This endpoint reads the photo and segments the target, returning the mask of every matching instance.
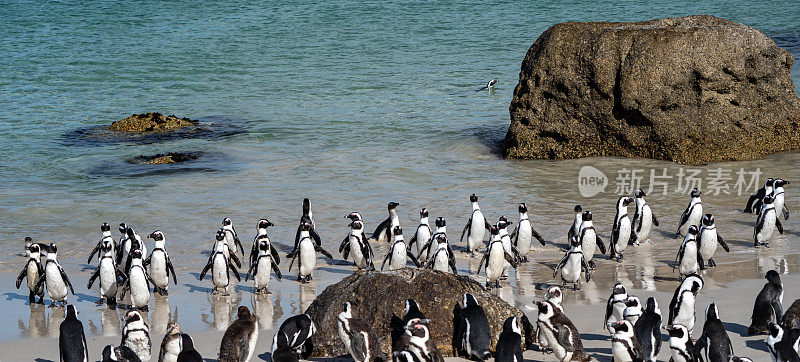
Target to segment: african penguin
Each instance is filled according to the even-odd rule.
[[[99,276],[100,280],[100,294],[101,298],[96,304],[101,304],[104,300],[110,308],[115,306],[118,289],[120,281],[124,283],[127,279],[127,275],[121,271],[116,263],[112,241],[106,240],[102,248],[102,252],[99,265],[89,279],[86,289],[91,289],[94,282]]]
[[[490,230],[491,236],[491,241],[478,265],[477,273],[480,273],[481,267],[485,268],[487,280],[486,287],[500,287],[499,281],[502,276],[505,263],[511,263],[516,269],[517,261],[506,250],[503,246],[501,238],[499,234],[499,229],[495,226],[491,226]]]
[[[47,258],[45,266],[45,278],[40,278],[34,290],[37,290],[42,287],[43,282],[47,292],[52,301],[51,306],[55,306],[56,301],[63,305],[67,304],[67,296],[70,291],[74,296],[74,290],[70,281],[67,275],[57,260],[57,248],[56,244],[52,243],[47,247]]]
[[[593,214],[589,211],[584,211],[582,215],[582,220],[581,225],[578,231],[577,238],[580,244],[583,255],[584,254],[587,264],[592,269],[596,268],[593,259],[596,250],[598,247],[602,255],[606,253],[606,249],[601,239],[597,234],[592,222]]]
[[[645,308],[641,316],[636,322],[634,326],[635,333],[643,352],[645,361],[652,362],[656,362],[662,344],[660,328],[661,329],[662,318],[657,302],[653,297],[649,297],[645,304]]]
[[[779,178],[774,181],[773,195],[774,193],[774,199],[773,203],[777,214],[783,216],[784,220],[788,220],[789,216],[789,211],[785,204],[785,191],[784,186],[790,183],[790,182]]]
[[[441,235],[437,235],[437,248],[433,256],[426,265],[426,268],[435,270],[446,273],[451,272],[454,274],[458,274],[455,262],[455,256],[446,238]]]
[[[126,314],[125,325],[123,328],[121,344],[131,349],[141,360],[146,361],[150,360],[151,356],[151,345],[152,345],[149,332],[149,328],[138,311],[131,311]]]
[[[683,326],[690,332],[692,331],[696,320],[695,305],[696,298],[703,286],[703,280],[699,275],[695,274],[686,277],[680,286],[674,292],[669,308],[669,312],[668,325],[679,324]]]
[[[177,285],[177,278],[169,256],[166,250],[164,233],[158,230],[147,236],[155,241],[155,245],[151,253],[143,263],[145,267],[149,266],[149,274],[152,279],[154,284],[158,287],[159,294],[164,295],[168,295],[168,289],[169,275],[171,274],[175,285]]]
[[[609,330],[613,331],[612,342],[612,356],[614,362],[626,362],[643,361],[644,355],[641,347],[635,335],[634,328],[630,321],[626,320],[621,320],[614,322],[608,326]]]
[[[565,288],[567,283],[573,283],[573,289],[578,290],[577,282],[580,280],[581,273],[585,273],[586,282],[588,283],[591,277],[590,272],[590,268],[583,253],[581,244],[577,238],[573,237],[570,249],[565,254],[565,255],[555,268],[553,274],[554,279],[558,274],[560,270],[561,275],[562,285]]]
[[[791,305],[785,312],[782,317],[780,325],[786,328],[791,328],[800,329],[800,299],[796,299]]]
[[[103,362],[141,362],[141,359],[128,347],[124,345],[119,346],[115,347],[112,345],[106,345],[102,351],[101,360]]]
[[[402,338],[401,349],[411,352],[417,360],[428,362],[444,362],[444,358],[432,338],[428,324],[430,321],[426,319],[413,318],[408,321],[404,328],[405,332]]]
[[[88,350],[83,325],[77,318],[77,314],[73,305],[67,305],[65,319],[60,325],[59,330],[59,340],[60,360],[64,362],[82,362],[88,360]]]
[[[351,254],[354,265],[358,270],[374,270],[373,258],[374,254],[368,240],[365,235],[363,221],[356,219],[352,219],[349,225],[351,229],[340,245],[339,250],[345,260]]]
[[[313,345],[311,337],[316,333],[316,327],[311,317],[307,314],[302,314],[287,318],[281,325],[273,337],[273,342],[270,350],[273,362],[278,362],[297,361],[301,358],[308,359],[313,351]]]
[[[518,321],[519,317],[515,316],[507,318],[503,324],[503,328],[498,340],[496,348],[495,359],[496,362],[522,362],[524,361],[521,348],[522,340],[522,332]]]
[[[381,271],[383,270],[388,259],[389,263],[389,270],[393,270],[405,268],[409,258],[418,268],[420,265],[416,258],[406,246],[403,236],[401,227],[397,226],[392,233],[394,241],[382,263]]]
[[[45,278],[45,269],[41,264],[41,250],[39,244],[31,244],[28,248],[28,260],[16,280],[16,288],[19,289],[23,279],[27,277],[27,284],[29,291],[29,303],[32,304],[35,302],[35,297],[39,296],[39,304],[43,304],[44,290],[44,286],[39,282]]]
[[[697,362],[701,361],[701,356],[698,354],[690,337],[690,330],[688,330],[686,326],[680,324],[677,324],[664,327],[669,332],[669,344],[671,351],[671,357],[670,361],[675,362]]]
[[[617,202],[617,209],[612,230],[610,245],[610,259],[616,259],[619,263],[623,258],[622,251],[624,251],[628,244],[631,234],[631,223],[628,214],[628,205],[633,202],[633,199],[629,197],[620,197]]]
[[[389,215],[386,219],[381,222],[369,238],[377,242],[390,242],[394,240],[394,236],[393,233],[395,229],[400,226],[399,218],[397,214],[396,208],[400,204],[396,202],[389,202],[387,208]]]
[[[489,324],[488,319],[483,309],[472,294],[467,293],[463,295],[462,305],[456,307],[456,322],[454,326],[454,343],[458,346],[460,351],[464,352],[470,358],[474,358],[480,360],[485,360],[491,357],[489,349],[491,341]]]
[[[560,286],[554,285],[549,287],[545,295],[544,300],[548,301],[552,304],[554,308],[558,309],[561,313],[565,313],[562,304],[563,297],[562,292]],[[543,350],[549,349],[549,345],[547,339],[544,337],[542,329],[537,329],[537,340],[541,349]]]
[[[420,221],[415,233],[410,240],[408,245],[410,249],[416,244],[416,249],[417,255],[420,255],[421,246],[427,244],[431,239],[433,233],[429,225],[429,210],[423,207],[420,211]]]
[[[139,250],[142,256],[147,255],[147,250],[146,246],[139,235],[131,228],[129,226],[126,230],[127,236],[127,249],[124,250],[126,256],[123,271],[128,274],[132,261],[131,253],[135,250]]]
[[[678,266],[680,276],[678,277],[681,279],[686,276],[696,274],[699,268],[699,264],[701,263],[697,240],[698,229],[695,225],[691,225],[689,228],[676,256],[676,263]]]
[[[498,81],[498,79],[491,79],[486,85],[486,86],[476,89],[475,91],[478,92],[486,90],[490,91],[490,92],[494,90],[494,86]]]
[[[751,324],[748,329],[748,335],[760,334],[768,331],[768,325],[770,322],[779,323],[782,318],[782,303],[784,290],[780,276],[775,270],[771,270],[766,273],[765,277],[768,281],[764,286],[756,298],[751,319]]]
[[[582,217],[583,211],[581,205],[576,205],[574,208],[574,217],[573,222],[568,232],[567,237],[568,235],[568,241],[570,241],[574,235],[579,235],[580,226],[582,222]]]
[[[689,226],[693,225],[698,228],[703,214],[703,208],[700,196],[702,192],[696,188],[693,188],[690,194],[691,198],[689,204],[682,214],[676,233],[676,238],[686,234]]]
[[[604,321],[604,325],[608,330],[608,326],[617,321],[624,319],[624,312],[628,298],[627,290],[623,284],[617,281],[611,290],[612,292],[607,302]]]
[[[698,237],[699,251],[701,257],[700,261],[706,261],[709,267],[715,267],[716,263],[713,259],[718,244],[721,245],[726,252],[730,252],[730,249],[721,236],[717,232],[714,218],[712,214],[705,214],[702,219]],[[700,270],[705,269],[704,263],[700,263]]]
[[[269,284],[272,271],[275,273],[278,279],[283,278],[279,268],[280,258],[277,250],[272,247],[270,240],[265,231],[262,235],[261,231],[254,241],[256,257],[252,256],[253,250],[251,250],[251,264],[246,275],[245,281],[249,280],[250,276],[253,275],[255,294],[265,294],[269,293]],[[271,223],[265,219],[262,219],[258,226],[264,226],[264,232]]]
[[[106,223],[101,224],[101,230],[102,236],[101,238],[91,252],[87,260],[87,264],[91,263],[94,255],[97,254],[99,258],[102,258],[102,254],[101,249],[103,245],[106,241],[110,241],[112,246],[112,254],[116,257],[116,242],[113,237],[110,231],[110,226]]]
[[[800,355],[798,355],[798,343],[800,343],[800,329],[785,329],[779,325],[770,322],[768,328],[768,335],[766,339],[766,343],[769,351],[774,362],[795,362],[800,361]]]
[[[763,205],[757,219],[756,225],[754,229],[754,246],[768,246],[773,233],[776,228],[780,234],[783,234],[783,227],[777,216],[777,212],[774,205],[774,197],[771,195],[766,195],[763,200]]]
[[[623,312],[623,318],[629,321],[633,326],[643,313],[641,303],[639,298],[633,295],[629,295],[625,303],[626,307]]]
[[[228,295],[228,287],[230,283],[230,274],[232,273],[237,280],[240,281],[240,274],[231,260],[238,260],[234,253],[225,254],[228,252],[228,244],[224,241],[225,233],[222,229],[218,229],[216,237],[215,249],[211,254],[207,263],[200,273],[199,280],[203,280],[207,272],[211,269],[213,286],[212,294],[216,295],[221,291],[222,295]]]
[[[733,348],[722,321],[720,320],[718,310],[715,303],[710,303],[706,310],[706,319],[701,336],[696,340],[695,347],[698,352],[703,351],[704,360],[708,362],[727,362],[733,354]]]
[[[300,239],[297,252],[293,255],[289,254],[286,258],[291,258],[289,269],[290,272],[296,258],[298,261],[298,280],[302,283],[307,283],[314,279],[312,275],[316,265],[317,252],[321,253],[328,258],[333,259],[332,255],[314,242],[311,236],[311,224],[307,221],[300,224]]]
[[[429,239],[428,242],[423,245],[418,254],[418,260],[422,261],[426,261],[430,259],[433,255],[433,253],[438,245],[438,243],[434,244],[435,240],[434,239],[440,236],[447,238],[446,229],[446,221],[444,217],[438,217],[435,221],[436,229]]]
[[[514,247],[519,251],[521,258],[521,262],[528,262],[527,255],[530,251],[533,238],[534,238],[543,246],[545,246],[545,241],[541,236],[532,226],[528,213],[528,209],[525,203],[520,203],[518,206],[520,217],[517,226],[511,236],[514,242]]]
[[[124,298],[125,294],[130,290],[130,295],[131,305],[135,308],[146,310],[148,309],[148,303],[150,299],[150,291],[149,287],[152,283],[154,291],[159,292],[160,288],[156,285],[144,267],[142,261],[141,249],[133,249],[130,254],[132,262],[127,278],[122,290],[121,298]]]
[[[538,319],[537,324],[539,329],[558,360],[563,361],[590,361],[591,357],[584,351],[579,333],[577,329],[567,316],[558,309],[551,303],[547,301],[537,302],[538,312]]]
[[[638,245],[649,240],[650,233],[653,227],[659,225],[659,223],[651,208],[644,198],[646,194],[642,189],[638,189],[635,193],[635,203],[636,209],[632,223],[633,231],[631,237],[633,244]]]
[[[338,314],[337,319],[338,333],[340,338],[352,357],[357,362],[371,362],[381,357],[381,352],[380,341],[369,323],[363,319],[357,317],[353,303],[347,301],[343,306],[343,310]]]
[[[194,344],[192,339],[189,335],[185,334],[181,334],[181,342],[182,346],[181,351],[178,355],[177,362],[202,362],[204,361],[202,357],[198,351],[194,348]]]
[[[760,188],[749,197],[747,204],[744,209],[742,213],[755,213],[760,211],[762,202],[764,197],[773,193],[774,178],[767,178],[765,181],[764,186]]]
[[[462,232],[460,240],[462,243],[466,233],[467,237],[467,243],[469,252],[474,255],[476,251],[484,242],[485,232],[490,229],[490,225],[483,214],[478,204],[478,198],[476,194],[471,194],[469,199],[472,205],[472,212]]]
[[[167,325],[166,333],[161,343],[158,358],[158,362],[176,362],[181,351],[182,339],[182,333],[178,324],[174,322],[169,322]]]
[[[321,247],[321,239],[318,233],[317,233],[309,198],[304,198],[302,208],[302,215],[296,233],[294,246],[291,252],[287,256],[288,259],[293,259],[299,251],[299,247],[302,235],[306,235],[313,240],[314,244]],[[307,222],[308,226],[307,230],[306,230],[302,230]],[[360,219],[360,214],[357,215]],[[307,233],[303,232],[307,231]]]
[[[242,257],[244,257],[244,252],[243,247],[230,218],[225,217],[222,222],[222,229],[224,233],[226,243],[229,249],[229,253],[236,254],[238,249],[241,253]]]
[[[219,356],[218,358],[220,362],[232,362],[237,361],[244,362],[248,362],[254,354],[259,332],[258,323],[256,318],[246,306],[239,306],[237,312],[237,318],[227,329],[224,334],[220,345]]]

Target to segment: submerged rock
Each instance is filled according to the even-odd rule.
[[[180,128],[196,126],[199,122],[188,118],[178,118],[174,115],[164,116],[159,113],[144,113],[142,114],[134,114],[122,120],[113,122],[109,127],[109,130],[123,132],[169,132]]]
[[[357,304],[357,316],[366,320],[378,336],[384,353],[391,356],[391,329],[390,325],[393,315],[402,318],[404,311],[404,301],[408,298],[414,299],[420,304],[422,312],[431,320],[430,328],[433,339],[444,356],[454,356],[452,343],[454,310],[456,305],[460,305],[464,293],[472,293],[484,309],[489,320],[492,338],[492,350],[502,329],[503,323],[507,317],[515,315],[522,316],[523,313],[492,294],[475,281],[466,276],[460,276],[431,270],[406,268],[387,272],[358,272],[327,288],[313,301],[306,311],[317,325],[318,332],[313,337],[314,350],[311,357],[334,357],[344,355],[348,353],[338,334],[337,316],[342,310],[343,303],[350,302]]]
[[[522,64],[519,80],[510,107],[511,122],[504,144],[504,152],[508,157],[561,159],[594,156],[644,157],[692,164],[758,158],[775,152],[800,149],[800,100],[795,93],[790,73],[794,58],[768,37],[749,26],[710,16],[690,16],[637,22],[571,22],[556,24],[544,32],[530,48]]]
[[[190,152],[186,153],[174,152],[169,152],[169,153],[146,156],[144,155],[135,157],[128,161],[132,163],[139,164],[150,164],[152,165],[177,163],[189,161],[197,159],[200,155],[198,152]]]

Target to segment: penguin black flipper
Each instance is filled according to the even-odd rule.
[[[392,251],[393,247],[391,248],[390,248],[387,254],[384,259],[382,264],[381,271],[384,269],[386,261],[391,257],[392,253]]]
[[[784,230],[782,225],[779,219],[776,216],[775,223],[777,229],[780,234],[783,234]]]
[[[331,259],[333,259],[333,256],[327,251],[320,246],[319,245],[315,245],[314,247],[317,252],[321,253],[325,256]]]
[[[570,352],[574,352],[575,348],[572,343],[571,338],[571,332],[569,328],[561,324],[558,329],[556,337],[558,342],[566,351]]]
[[[450,249],[448,245],[448,261],[449,265],[453,272],[453,274],[457,275],[458,274],[457,271],[455,259],[453,252]]]
[[[87,261],[87,264],[91,263],[91,259],[92,260],[94,255],[99,252],[103,241],[103,239],[101,239],[98,243],[93,249],[90,254]]]
[[[542,246],[546,246],[545,241],[543,238],[535,229],[531,228],[532,233],[533,237],[537,239],[540,243]]]
[[[244,254],[243,246],[234,227],[232,225],[231,228],[234,239],[235,245],[235,247],[236,245],[244,256]]]
[[[471,215],[466,224],[461,234],[460,241],[461,242],[463,242],[464,235],[466,234],[468,238],[471,234],[471,228],[470,228],[472,221],[472,215]]]
[[[618,238],[616,230],[612,232],[612,235],[610,245],[610,249],[609,258],[612,259],[616,256],[616,239]]]
[[[309,229],[309,233],[312,239],[317,246],[321,246],[321,238],[314,228]]]
[[[687,207],[685,211],[682,213],[681,218],[679,222],[677,233],[679,234],[680,233],[680,229],[688,220],[692,206],[691,202]]]
[[[245,277],[245,281],[248,281],[251,275],[251,273],[254,277],[257,275],[257,271],[258,261],[257,262],[250,265],[250,267],[249,267]],[[255,270],[255,273],[252,272]]]
[[[174,284],[175,285],[177,285],[177,279],[175,271],[170,259],[169,256],[166,256],[166,263],[168,270],[171,274],[173,278]]]
[[[653,225],[658,226],[659,226],[659,222],[655,215],[654,216],[654,212],[653,214],[651,209],[651,215],[653,223]]]
[[[19,274],[16,280],[16,288],[19,289],[21,285],[22,280],[26,277],[28,265],[30,263],[26,263],[25,266]]]
[[[75,295],[74,290],[70,280],[69,279],[67,275],[64,271],[62,267],[59,265],[58,264],[58,268],[61,276],[64,281],[69,288],[72,294]]]
[[[282,276],[277,263],[276,263],[274,259],[270,258],[271,264],[271,266],[276,275],[278,279],[282,279]]]
[[[480,270],[488,265],[488,249],[481,258],[478,264],[478,269],[475,274],[480,273]]]
[[[760,199],[762,198],[765,193],[765,190],[762,186],[755,194],[751,194],[743,211],[743,213],[752,213],[754,206],[755,202]]]
[[[420,266],[420,264],[416,257],[415,257],[410,249],[407,249],[406,251],[407,257],[411,259],[411,260],[415,265],[418,269]]]
[[[117,285],[121,285],[125,283],[128,279],[128,275],[126,275],[123,271],[119,269],[117,265],[114,265],[116,274],[115,276],[117,281]]]
[[[596,241],[597,245],[601,252],[601,254],[605,254],[606,252],[606,248],[602,240],[599,236],[596,235]]]
[[[784,216],[784,220],[788,220],[789,218],[789,211],[786,205],[785,203],[780,211],[783,215]]]
[[[236,253],[230,253],[229,258],[230,256],[231,262],[232,260],[234,264],[235,263],[238,268],[241,268],[241,263],[239,259],[235,254]]]
[[[384,232],[388,234],[390,232],[389,228],[391,225],[391,216],[380,223],[372,234],[371,237],[377,241],[380,240],[381,233],[385,233]],[[386,240],[391,241],[389,238]]]
[[[270,253],[272,257],[272,262],[279,266],[280,263],[280,257],[278,251],[274,248],[270,246]]]
[[[254,263],[258,257],[258,236],[256,236],[253,241],[253,244],[250,252],[249,257],[250,264]]]
[[[431,238],[420,250],[420,252],[418,256],[418,259],[422,259],[422,256],[425,252],[425,250],[430,249],[432,246],[433,238]]]
[[[233,274],[236,277],[237,281],[241,281],[241,279],[238,271],[235,266],[231,263],[230,262],[226,264],[228,264],[228,268]]]
[[[351,334],[351,346],[354,354],[352,358],[357,361],[364,361],[367,353],[369,352],[369,348],[367,346],[367,342],[363,333],[356,332]]]
[[[92,274],[88,280],[87,289],[91,289],[92,286],[95,280],[99,277],[100,273],[100,267],[98,266]],[[18,278],[17,288],[19,288],[19,280]]]
[[[641,231],[641,227],[644,221],[640,219],[640,216],[638,206],[635,211],[634,216],[632,220],[633,223],[632,227],[636,226],[635,227],[635,233],[639,233]]]
[[[511,244],[515,246],[518,245],[518,235],[519,223],[514,229],[510,235],[509,233],[509,236],[513,243]]]
[[[418,243],[416,232],[409,241],[407,245],[408,245],[408,250],[409,248],[410,250],[414,243]]]
[[[201,272],[199,276],[199,280],[202,281],[207,272],[211,269],[212,265],[213,255],[214,255],[213,253],[211,257],[210,257],[208,262],[204,267]]]
[[[582,263],[581,264],[581,268],[582,270],[585,274],[585,279],[587,283],[589,282],[591,277],[590,274],[590,268],[587,261],[586,262],[585,257],[582,256],[581,259]]]
[[[504,257],[507,262],[514,268],[516,269],[518,266],[518,259],[510,254],[504,252]]]
[[[343,240],[340,245],[338,250],[340,254],[344,254],[343,258],[346,259],[347,259],[347,255],[344,255],[346,248],[349,247],[349,243],[350,235],[348,234]]]
[[[287,255],[287,258],[291,258],[289,267],[288,271],[291,272],[292,268],[293,265],[296,258],[299,253],[294,253],[294,255],[292,256]]]
[[[776,317],[776,321],[780,322],[782,319],[783,314],[782,310],[782,306],[779,298],[776,297],[770,302],[773,309]]]
[[[144,260],[143,261],[143,266],[147,266],[151,263],[151,259],[153,254],[154,249],[148,257]]]
[[[512,256],[516,261],[517,263],[515,264],[519,265],[522,261],[522,257],[521,254],[517,248],[516,248],[513,244],[511,248],[512,250]],[[515,268],[518,266],[514,266]]]
[[[565,265],[568,260],[570,254],[568,251],[559,263],[558,263],[554,269],[553,275],[554,279],[556,277],[559,270]]]
[[[717,236],[717,241],[723,248],[726,252],[730,252],[730,249],[726,242],[723,239],[718,233]]]

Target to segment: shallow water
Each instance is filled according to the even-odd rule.
[[[277,225],[269,234],[276,243],[288,246],[293,238],[303,196],[312,200],[316,222],[327,249],[333,251],[347,232],[344,214],[361,211],[370,232],[384,216],[387,201],[396,201],[407,232],[416,224],[417,209],[426,207],[449,221],[451,239],[455,240],[470,211],[467,195],[476,192],[490,221],[504,214],[516,221],[516,202],[527,202],[536,228],[549,242],[499,293],[510,302],[526,303],[537,294],[534,284],[553,282],[551,267],[559,260],[575,202],[593,210],[602,237],[608,241],[614,211],[617,171],[641,168],[646,190],[651,170],[673,176],[666,196],[653,191],[648,199],[663,224],[654,234],[654,245],[627,250],[625,262],[600,261],[594,280],[568,299],[602,301],[614,279],[626,279],[645,288],[672,291],[675,275],[666,262],[674,259],[678,243],[671,235],[689,198],[676,190],[679,166],[668,162],[606,158],[560,161],[503,160],[496,152],[508,126],[508,106],[527,47],[551,24],[569,20],[630,20],[707,13],[739,21],[763,31],[797,56],[800,51],[800,3],[761,2],[641,4],[632,2],[591,4],[583,2],[544,4],[458,2],[446,3],[392,2],[363,3],[341,2],[264,5],[166,4],[155,2],[131,4],[90,4],[18,2],[0,5],[0,92],[0,185],[0,243],[7,251],[0,255],[0,292],[8,301],[0,322],[19,323],[19,329],[0,330],[0,340],[57,334],[59,312],[26,305],[27,291],[14,289],[14,279],[25,260],[19,254],[24,236],[59,244],[60,259],[75,286],[81,318],[90,321],[90,334],[114,333],[114,312],[92,306],[98,292],[85,289],[90,271],[83,264],[98,236],[99,224],[126,222],[143,235],[161,228],[179,275],[179,286],[172,286],[169,310],[160,298],[150,303],[154,329],[165,328],[165,315],[176,315],[185,329],[224,328],[237,304],[256,305],[261,317],[277,321],[304,310],[318,292],[350,272],[347,265],[322,263],[315,283],[303,287],[291,278],[272,284],[273,295],[254,303],[247,283],[230,300],[209,296],[210,281],[196,281],[222,217],[232,218],[247,248],[257,220],[265,216]],[[748,194],[708,195],[709,170],[731,169],[734,186],[737,170],[762,171],[758,184],[768,175],[798,181],[800,154],[784,154],[762,160],[700,167],[706,208],[716,216],[720,231],[734,249],[716,258],[720,267],[707,273],[718,286],[739,278],[755,278],[774,266],[787,273],[797,273],[797,217],[793,216],[769,249],[752,249],[753,216],[740,214]],[[215,137],[170,139],[160,142],[102,142],[82,140],[80,132],[147,110],[199,119],[221,129]],[[125,161],[135,156],[171,151],[204,151],[206,157],[178,166],[133,165]],[[594,166],[608,177],[607,191],[587,199],[579,194],[578,175],[582,166]],[[491,78],[501,79],[492,93],[473,91]],[[792,183],[786,192],[789,208],[800,203]],[[462,255],[457,266],[466,274],[471,262]]]

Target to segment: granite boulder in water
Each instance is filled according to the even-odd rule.
[[[134,114],[122,120],[113,122],[109,127],[109,130],[123,132],[169,132],[180,128],[197,126],[198,122],[187,118],[179,118],[173,115],[165,116],[159,113],[152,113]]]

